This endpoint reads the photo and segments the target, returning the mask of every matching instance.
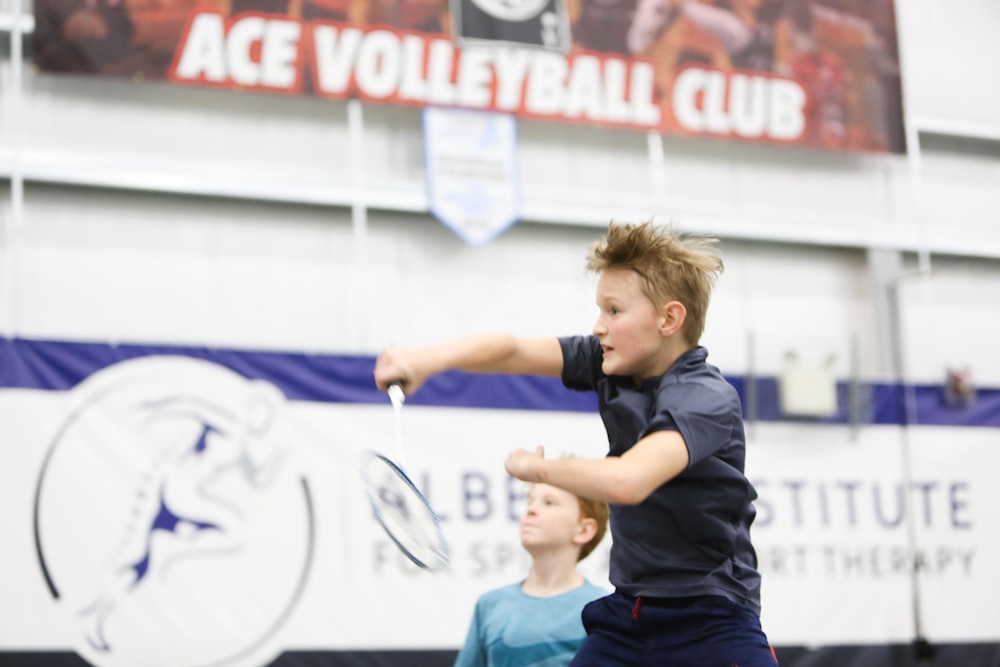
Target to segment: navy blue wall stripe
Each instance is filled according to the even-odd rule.
[[[17,338],[0,340],[0,387],[68,391],[93,373],[123,360],[154,355],[176,355],[207,360],[229,368],[247,378],[267,380],[279,387],[290,400],[348,403],[378,403],[387,400],[375,387],[372,378],[374,360],[371,356],[331,355],[160,345],[86,343]],[[594,395],[566,390],[558,379],[527,376],[481,375],[449,372],[434,378],[410,400],[411,404],[548,411],[595,411]],[[959,409],[945,405],[941,386],[868,383],[860,387],[860,423],[939,425],[1000,427],[1000,389],[979,389],[973,405]],[[757,420],[843,424],[850,423],[848,383],[838,383],[838,414],[824,419],[791,420],[780,412],[778,382],[773,376],[755,379]],[[747,377],[730,375],[729,380],[737,389],[746,404]],[[913,406],[912,414],[907,414],[905,400]]]

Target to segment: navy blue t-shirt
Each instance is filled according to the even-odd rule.
[[[744,475],[745,437],[739,396],[716,367],[706,363],[707,349],[698,346],[684,353],[663,376],[647,380],[637,387],[631,377],[605,375],[601,369],[603,353],[596,336],[560,338],[564,361],[562,381],[569,389],[596,391],[600,413],[609,437],[609,455],[620,456],[643,437],[656,431],[680,431],[688,448],[691,460],[686,470],[656,490],[639,505],[611,505],[610,531],[613,537],[610,565],[610,580],[618,592],[633,596],[670,598],[718,595],[760,611],[760,577],[749,531],[756,513],[752,503],[758,495]]]

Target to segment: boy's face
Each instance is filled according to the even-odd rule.
[[[526,510],[520,520],[520,533],[522,545],[529,551],[545,547],[562,547],[577,546],[573,539],[579,534],[581,520],[579,503],[576,496],[564,490],[544,484],[534,484],[529,492]]]
[[[608,375],[631,376],[638,382],[662,373],[660,360],[664,339],[660,329],[661,321],[660,315],[643,292],[639,275],[628,269],[612,269],[602,274],[597,285],[596,300],[600,313],[592,331],[600,341],[603,351],[602,371]]]

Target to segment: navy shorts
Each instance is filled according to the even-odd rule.
[[[582,619],[588,635],[570,667],[646,666],[693,667],[776,667],[778,663],[754,611],[720,596],[669,599],[633,598],[616,593],[591,602],[583,608]]]

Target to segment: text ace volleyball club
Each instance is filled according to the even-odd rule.
[[[438,105],[508,112],[530,117],[648,129],[676,126],[688,133],[787,142],[802,140],[806,129],[807,91],[795,80],[759,72],[723,71],[691,65],[679,72],[669,94],[658,89],[656,64],[645,59],[579,50],[568,53],[499,43],[459,48],[445,36],[393,30],[383,26],[361,27],[322,21],[305,22],[282,16],[248,13],[229,18],[215,12],[193,13],[176,51],[168,77],[178,83],[296,93],[309,84],[317,94],[338,98],[353,96],[372,101],[414,105]]]

